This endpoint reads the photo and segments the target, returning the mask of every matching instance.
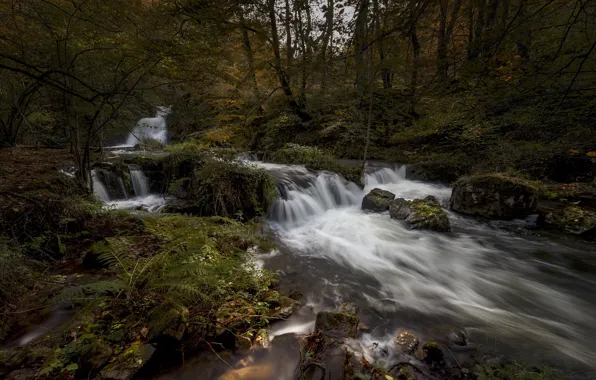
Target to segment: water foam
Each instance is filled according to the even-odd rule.
[[[268,165],[280,180],[280,196],[270,216],[271,224],[282,243],[298,256],[325,258],[341,268],[348,268],[355,277],[376,279],[377,288],[363,287],[359,289],[371,308],[380,311],[402,312],[408,310],[427,315],[445,316],[479,326],[496,336],[522,338],[588,363],[596,358],[592,342],[586,339],[586,331],[595,331],[590,325],[591,306],[562,287],[555,286],[534,263],[523,258],[538,250],[569,250],[548,242],[534,242],[448,212],[454,231],[448,234],[409,230],[401,223],[390,219],[388,213],[366,213],[359,209],[363,196],[374,187],[385,189],[407,199],[421,198],[432,194],[445,204],[452,190],[444,186],[406,180],[403,169],[386,168],[366,175],[363,190],[332,173],[311,173],[300,167]],[[560,271],[570,276],[566,268],[558,267]]]

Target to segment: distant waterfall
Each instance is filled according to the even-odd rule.
[[[165,145],[167,142],[167,126],[166,119],[167,115],[171,113],[171,109],[168,107],[158,107],[155,117],[149,118],[144,118],[139,120],[133,132],[129,134],[125,145],[133,147],[143,142],[141,140],[148,139],[156,140]]]
[[[129,168],[131,179],[132,184],[136,197],[144,197],[148,196],[150,191],[149,188],[149,184],[148,180],[146,176],[143,172],[140,167],[131,165]]]
[[[108,202],[110,201],[110,197],[106,188],[103,184],[98,178],[96,170],[92,170],[92,174],[93,190],[95,194],[100,200],[104,202]]]

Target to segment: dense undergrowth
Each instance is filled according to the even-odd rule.
[[[169,176],[168,192],[178,198],[178,202],[171,205],[170,210],[205,216],[211,216],[215,215],[240,219],[249,219],[266,215],[269,208],[277,196],[275,180],[270,173],[253,165],[236,160],[236,152],[232,150],[208,149],[197,143],[191,142],[174,145],[168,149],[172,153],[166,165]]]
[[[239,223],[232,220],[218,217],[205,218],[164,215],[147,215],[143,220],[129,217],[128,222],[119,224],[113,235],[95,243],[88,251],[97,267],[102,267],[100,276],[64,284],[63,289],[52,296],[52,302],[58,305],[72,304],[78,311],[73,321],[65,326],[62,334],[51,334],[46,338],[24,349],[6,353],[0,360],[0,373],[6,373],[23,363],[16,363],[23,350],[29,364],[41,377],[58,378],[64,375],[86,378],[102,371],[119,371],[126,359],[149,342],[166,346],[183,344],[188,352],[215,344],[233,348],[238,335],[244,335],[249,342],[256,336],[259,328],[266,326],[285,307],[293,307],[294,301],[282,297],[270,287],[276,282],[273,273],[256,269],[246,251],[251,247],[268,244],[256,232],[257,225]],[[120,211],[110,216],[111,210],[105,218],[123,216]]]

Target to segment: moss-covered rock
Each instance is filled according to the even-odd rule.
[[[354,338],[356,335],[359,323],[359,317],[352,312],[358,309],[348,308],[344,308],[334,312],[319,312],[316,317],[315,328],[315,332],[320,332],[327,336],[337,338],[343,338],[347,337]]]
[[[495,219],[511,219],[524,217],[536,212],[537,198],[533,188],[514,178],[509,178],[498,174],[467,177],[462,178],[455,183],[450,201],[450,208],[458,213]]]
[[[433,341],[431,341],[426,343],[419,349],[415,353],[415,357],[420,360],[430,364],[437,364],[443,362],[444,358],[444,355],[442,350],[441,345]]]
[[[596,238],[596,212],[582,207],[573,205],[573,206],[561,204],[561,208],[549,210],[545,213],[540,215],[539,223],[547,227],[557,229],[571,234],[580,236],[588,239],[592,239]]]
[[[424,199],[416,199],[412,201],[408,201],[402,198],[395,199],[390,205],[390,215],[392,219],[403,220],[410,229],[422,229],[442,232],[446,232],[450,231],[450,223],[446,214],[434,197],[428,197]]]
[[[377,212],[383,212],[388,210],[391,202],[395,198],[395,194],[388,191],[377,188],[375,188],[368,193],[363,199],[361,209],[365,210]]]
[[[99,378],[103,380],[131,380],[137,372],[146,364],[153,355],[156,349],[152,345],[146,344],[134,344],[129,347],[112,362],[100,371]]]
[[[217,215],[242,219],[251,219],[255,217],[265,215],[276,196],[275,181],[271,174],[253,165],[219,157],[207,158],[203,157],[190,160],[182,160],[177,162],[172,170],[178,174],[174,176],[170,186],[170,193],[178,197],[169,201],[165,211],[205,216]]]

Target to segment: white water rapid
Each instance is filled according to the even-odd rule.
[[[98,179],[97,174],[95,170],[90,171],[92,174],[93,190],[95,194],[101,201],[105,202],[109,202],[110,198],[108,192],[106,188],[100,180]]]
[[[147,178],[140,167],[130,166],[129,168],[131,179],[132,184],[136,197],[147,197],[149,194],[149,183]]]
[[[130,133],[125,145],[133,147],[141,142],[145,139],[150,139],[158,141],[164,145],[167,143],[167,126],[166,119],[167,115],[171,113],[171,109],[167,107],[158,107],[155,116],[150,118],[144,118],[138,121],[137,125],[134,130]]]
[[[96,196],[108,207],[116,209],[141,210],[152,212],[159,212],[165,207],[165,201],[164,197],[158,194],[151,194],[150,191],[149,181],[147,177],[143,172],[140,167],[131,165],[129,168],[130,177],[135,196],[130,198],[126,192],[123,180],[110,171],[104,170],[104,175],[107,175],[111,182],[115,181],[121,186],[124,197],[113,199],[97,174],[96,170],[92,170],[93,185],[93,189]]]
[[[589,364],[596,361],[596,345],[591,337],[596,336],[596,329],[591,321],[596,310],[591,298],[596,287],[596,277],[570,268],[570,260],[589,260],[582,249],[561,245],[540,237],[524,237],[488,223],[483,223],[448,212],[454,232],[442,233],[410,230],[384,213],[366,213],[359,208],[364,195],[373,188],[380,187],[408,200],[433,195],[445,206],[452,190],[444,186],[407,180],[403,169],[382,168],[366,175],[364,190],[332,173],[312,173],[302,166],[256,163],[278,176],[280,197],[269,216],[283,253],[265,262],[265,266],[282,271],[302,287],[312,310],[307,318],[296,316],[274,328],[272,336],[295,330],[301,332],[310,326],[317,310],[332,308],[345,301],[359,303],[363,323],[376,327],[373,338],[366,334],[362,339],[393,340],[396,328],[408,328],[423,334],[440,325],[455,325],[475,331],[476,338],[524,353],[558,361]],[[513,228],[530,223],[526,220],[500,224]]]

